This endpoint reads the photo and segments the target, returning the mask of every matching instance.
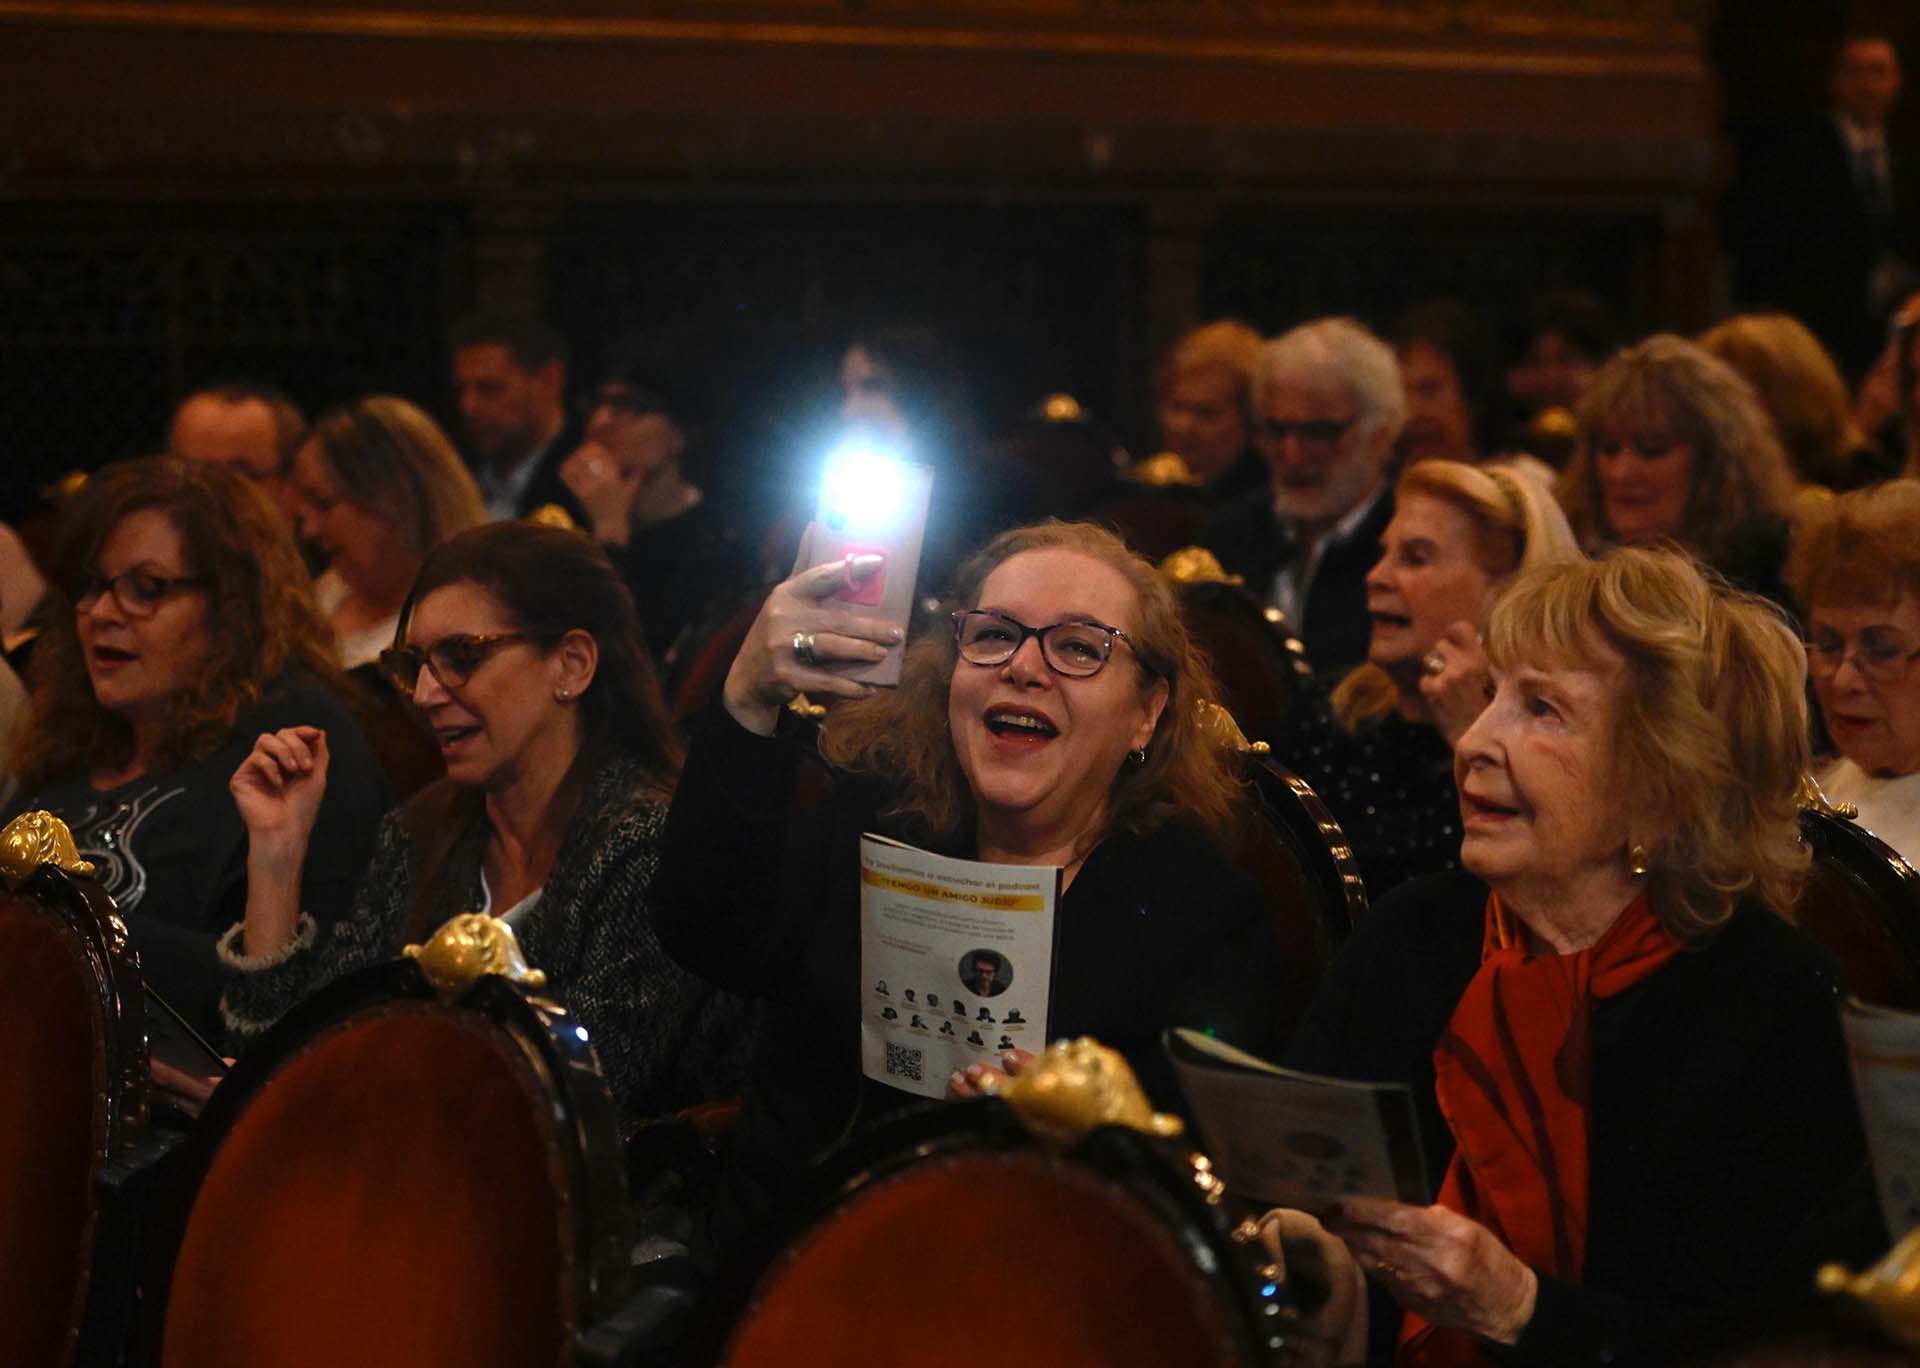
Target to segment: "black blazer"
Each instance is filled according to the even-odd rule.
[[[1587,1364],[1716,1306],[1773,1293],[1803,1294],[1825,1249],[1802,1248],[1790,1269],[1777,1256],[1824,1197],[1845,1187],[1866,1153],[1838,1017],[1837,973],[1814,941],[1760,906],[1742,906],[1722,931],[1625,992],[1596,1004],[1592,1019],[1589,1214],[1584,1280],[1576,1285],[1541,1275],[1534,1317],[1503,1362],[1547,1365]],[[1436,1192],[1455,1145],[1434,1096],[1433,1049],[1479,964],[1487,886],[1468,874],[1414,880],[1384,900],[1354,930],[1287,1058],[1294,1067],[1338,1076],[1406,1082],[1414,1089],[1431,1185]],[[1399,1313],[1377,1286],[1371,1362],[1390,1363]]]
[[[1888,251],[1914,261],[1916,209],[1920,207],[1914,176],[1896,148],[1888,154],[1892,212],[1876,216],[1855,181],[1850,151],[1833,119],[1822,118],[1786,140],[1770,163],[1754,171],[1760,190],[1754,199],[1742,261],[1740,292],[1747,304],[1777,306],[1799,318],[1820,338],[1850,375],[1858,376],[1871,365],[1881,348],[1883,320],[1869,314],[1868,280],[1881,255]]]
[[[1380,557],[1380,540],[1394,513],[1394,498],[1390,485],[1369,514],[1349,535],[1327,546],[1320,562],[1300,621],[1291,624],[1301,637],[1316,675],[1339,674],[1366,660],[1371,628],[1366,606],[1365,577]],[[1274,577],[1289,554],[1289,539],[1275,515],[1271,490],[1264,486],[1227,505],[1212,517],[1202,534],[1202,545],[1214,552],[1228,572],[1242,576],[1251,592],[1269,602]]]

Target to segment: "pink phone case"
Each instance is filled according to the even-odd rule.
[[[899,682],[931,495],[933,471],[927,466],[906,465],[909,481],[903,512],[896,526],[878,537],[865,528],[857,535],[836,530],[828,524],[829,510],[821,508],[802,540],[796,570],[843,560],[850,555],[881,554],[883,567],[869,578],[842,589],[828,599],[862,610],[865,615],[890,621],[901,629],[902,642],[889,649],[884,659],[870,664],[848,663],[824,667],[853,679],[889,687]]]

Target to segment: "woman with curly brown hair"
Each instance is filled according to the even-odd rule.
[[[814,1158],[855,1123],[900,1105],[908,1095],[857,1077],[859,836],[871,830],[980,862],[1054,866],[1063,872],[1047,1036],[1094,1034],[1126,1055],[1162,1107],[1178,1103],[1157,1037],[1170,1024],[1204,1027],[1255,1051],[1275,1044],[1268,986],[1279,973],[1277,944],[1257,889],[1232,866],[1219,841],[1233,822],[1237,785],[1201,721],[1214,689],[1166,584],[1110,532],[1056,521],[1002,533],[964,565],[941,627],[910,647],[900,687],[879,692],[820,665],[876,659],[895,637],[890,626],[834,604],[831,596],[872,569],[854,561],[807,570],[774,590],[693,745],[672,810],[655,900],[656,922],[669,953],[720,985],[766,1001],[796,1027],[763,1031],[715,1227],[722,1244],[759,1229]],[[788,798],[807,752],[826,761],[831,798],[790,823]],[[847,700],[829,713],[817,741],[784,708],[797,691]],[[991,1054],[949,1082],[949,1095],[971,1095],[992,1063],[1020,1063]]]
[[[1787,595],[1777,579],[1787,551],[1788,516],[1798,487],[1783,447],[1753,388],[1727,363],[1680,337],[1660,333],[1616,355],[1596,376],[1578,408],[1578,443],[1574,459],[1561,478],[1558,492],[1576,537],[1592,552],[1613,545],[1675,544],[1744,587],[1784,603]]]
[[[213,950],[216,938],[239,914],[246,900],[246,833],[227,787],[231,774],[261,733],[299,724],[324,729],[341,765],[341,785],[322,813],[302,892],[318,923],[329,926],[343,914],[368,860],[388,792],[374,755],[350,710],[333,657],[334,639],[314,605],[310,581],[282,517],[250,483],[223,467],[158,456],[120,463],[94,475],[65,519],[53,564],[53,606],[30,672],[32,714],[18,756],[24,798],[14,810],[46,809],[63,818],[126,919],[148,980],[194,1023],[214,1033],[222,974]]]

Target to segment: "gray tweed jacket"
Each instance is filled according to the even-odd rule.
[[[515,926],[526,960],[548,974],[547,994],[564,1003],[586,1028],[620,1114],[623,1131],[698,1102],[739,1094],[750,1036],[747,1006],[681,969],[659,946],[646,896],[657,865],[667,807],[650,790],[640,765],[617,757],[597,768],[568,827],[539,901]],[[395,956],[412,902],[419,857],[418,836],[447,806],[443,780],[385,818],[350,914],[316,945],[306,934],[291,957],[266,967],[232,974],[221,1001],[231,1046],[243,1048],[303,997],[348,971]],[[432,925],[480,906],[484,832],[453,849],[431,908]]]

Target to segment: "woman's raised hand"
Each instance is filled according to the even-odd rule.
[[[1327,1230],[1344,1241],[1362,1269],[1380,1280],[1403,1307],[1437,1326],[1455,1329],[1496,1343],[1513,1345],[1532,1317],[1538,1288],[1537,1276],[1486,1227],[1444,1206],[1416,1206],[1381,1198],[1348,1197],[1321,1218]]]
[[[250,851],[257,854],[267,849],[282,855],[304,854],[326,786],[329,758],[324,731],[316,727],[298,726],[260,735],[252,751],[233,775],[229,786],[248,832]]]
[[[1426,655],[1419,689],[1431,712],[1435,726],[1450,747],[1467,731],[1487,705],[1489,680],[1486,657],[1478,634],[1472,624],[1461,620],[1446,629]]]
[[[773,734],[780,710],[798,693],[857,698],[870,694],[872,687],[821,667],[831,662],[874,663],[884,658],[887,648],[901,640],[901,630],[893,624],[826,601],[835,591],[862,583],[882,567],[879,556],[854,556],[799,572],[773,589],[735,658],[724,685],[723,700],[730,714],[745,728],[763,736]]]
[[[623,546],[629,542],[632,508],[641,484],[641,472],[636,468],[627,468],[601,443],[589,440],[565,459],[559,470],[560,478],[587,514],[595,537],[600,542]]]

